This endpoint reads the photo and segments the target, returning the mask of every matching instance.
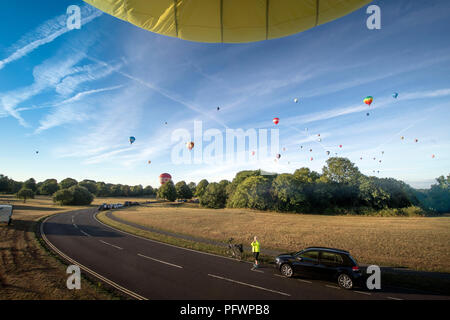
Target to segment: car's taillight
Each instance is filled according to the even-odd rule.
[[[357,266],[353,266],[352,269],[352,271],[357,272],[359,272],[359,267]]]

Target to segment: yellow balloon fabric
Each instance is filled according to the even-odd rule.
[[[215,43],[242,43],[279,38],[303,31],[339,18],[348,14],[373,1],[371,0],[83,0],[93,6],[109,14],[147,30],[164,35],[192,41]]]

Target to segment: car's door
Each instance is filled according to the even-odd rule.
[[[341,255],[337,253],[325,251],[321,251],[320,253],[319,260],[319,264],[317,270],[321,278],[331,279],[335,276],[338,269],[338,268],[342,267],[343,263],[343,260]]]
[[[317,269],[319,262],[319,250],[309,250],[305,251],[299,253],[295,255],[293,264],[294,272],[299,274],[313,277],[317,275]]]

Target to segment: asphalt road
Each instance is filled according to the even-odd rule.
[[[234,300],[239,299],[257,300],[270,299],[388,299],[394,300],[415,299],[450,299],[450,297],[410,291],[402,289],[382,289],[381,291],[355,290],[350,291],[339,288],[335,283],[317,280],[298,278],[287,279],[279,275],[276,270],[269,266],[252,271],[250,263],[237,261],[219,256],[177,247],[131,235],[102,224],[95,218],[96,210],[90,209],[67,212],[51,216],[45,220],[41,226],[42,236],[52,249],[74,264],[78,265],[86,272],[90,273],[136,299],[197,299],[201,300],[220,299]]]

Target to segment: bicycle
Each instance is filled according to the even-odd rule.
[[[234,244],[232,243],[234,239],[232,238],[231,237],[228,241],[227,255],[231,257],[240,261],[241,259],[242,261],[243,253],[243,245],[241,244]]]

